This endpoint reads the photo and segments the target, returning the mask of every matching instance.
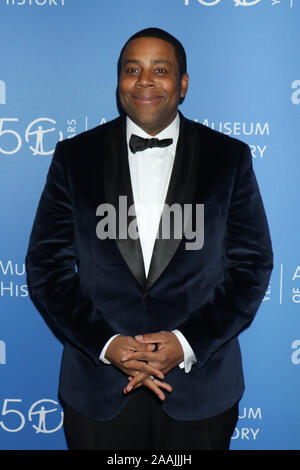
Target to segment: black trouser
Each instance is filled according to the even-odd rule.
[[[67,444],[70,450],[229,450],[230,440],[238,418],[238,403],[228,410],[221,414],[204,420],[196,421],[180,421],[169,417],[161,407],[160,401],[150,391],[142,387],[130,393],[128,402],[123,410],[116,417],[109,421],[96,421],[82,415],[66,405],[65,412],[64,426]]]

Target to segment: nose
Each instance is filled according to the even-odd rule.
[[[154,84],[152,75],[150,71],[145,70],[141,70],[141,71],[138,78],[137,85],[137,86],[144,87],[153,86]]]

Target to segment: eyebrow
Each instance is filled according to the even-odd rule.
[[[162,64],[160,63],[171,65],[171,62],[165,59],[155,59],[150,61],[152,62],[150,63],[157,64]],[[137,59],[127,59],[123,64],[123,66],[125,66],[130,63],[137,63],[137,64],[141,63],[141,60]]]

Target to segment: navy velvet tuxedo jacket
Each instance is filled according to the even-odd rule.
[[[109,203],[118,208],[119,196],[127,196],[129,207],[133,202],[126,143],[125,117],[121,117],[57,144],[37,212],[30,240],[26,261],[29,291],[34,304],[49,323],[63,335],[64,347],[60,377],[60,395],[65,402],[83,414],[99,420],[108,420],[117,415],[126,404],[128,397],[122,394],[123,387],[128,383],[127,377],[112,365],[106,365],[99,360],[99,355],[107,340],[114,334],[132,335],[179,329],[192,347],[197,359],[189,374],[176,366],[164,378],[173,387],[162,406],[169,415],[178,420],[201,419],[221,413],[235,403],[243,395],[244,385],[240,350],[237,335],[250,325],[266,291],[272,268],[272,247],[263,205],[252,167],[252,156],[246,144],[180,116],[180,131],[174,164],[166,199],[166,204],[204,204],[204,246],[198,250],[187,250],[185,236],[156,240],[149,273],[146,279],[139,239],[117,237],[113,238],[99,239],[95,233],[99,218],[95,211],[100,204]]]

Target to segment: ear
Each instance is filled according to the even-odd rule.
[[[187,73],[184,73],[182,77],[181,78],[181,87],[180,96],[182,100],[185,96],[187,92],[188,88],[189,81],[189,77]]]

